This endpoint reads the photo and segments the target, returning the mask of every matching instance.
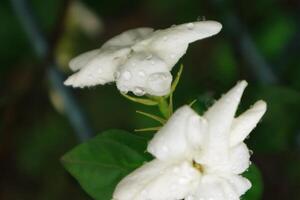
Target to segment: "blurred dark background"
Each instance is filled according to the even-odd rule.
[[[62,77],[71,73],[68,67],[68,61],[79,53],[100,47],[107,39],[125,30],[136,27],[147,26],[157,29],[192,21],[210,19],[220,21],[223,25],[223,30],[216,36],[191,44],[186,55],[179,62],[185,65],[181,81],[175,94],[175,103],[177,107],[198,98],[198,106],[205,108],[215,99],[234,85],[238,80],[245,79],[250,83],[241,104],[240,113],[256,100],[263,99],[268,102],[268,110],[262,121],[246,142],[254,152],[252,159],[261,172],[263,183],[261,199],[300,199],[300,31],[300,2],[296,0],[260,0],[252,1],[214,0],[210,1],[196,0],[122,0],[108,1],[84,0],[80,1],[58,0],[31,1],[17,0],[2,0],[0,4],[0,114],[0,200],[29,200],[89,199],[76,182],[63,168],[59,158],[66,152],[93,134],[111,128],[121,128],[130,131],[152,125],[149,121],[135,114],[136,109],[144,108],[124,99],[113,85],[84,89],[68,90],[62,86]]]

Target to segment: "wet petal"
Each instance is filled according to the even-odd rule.
[[[71,61],[71,64],[74,65],[74,69],[77,67],[82,67],[81,70],[75,73],[68,78],[64,83],[66,85],[70,85],[74,87],[85,87],[94,86],[99,84],[102,85],[114,81],[114,74],[116,70],[118,65],[123,62],[126,57],[131,49],[126,48],[116,51],[105,51],[98,54],[89,60],[85,58],[85,56],[90,57],[94,53],[93,51],[88,54],[84,54],[76,59]],[[85,66],[80,66],[86,61]]]
[[[206,129],[206,121],[202,119],[199,115],[188,106],[183,106],[177,110],[163,127],[156,133],[154,137],[150,142],[148,146],[147,150],[157,158],[163,160],[188,157],[190,153],[194,150],[193,147],[200,147],[203,139],[203,135]]]
[[[113,195],[113,200],[143,200],[147,199],[156,200],[175,200],[182,199],[188,194],[195,189],[201,176],[199,172],[195,169],[194,169],[190,163],[185,161],[177,163],[167,162],[161,161],[156,159],[139,168],[130,174],[121,181],[117,186]]]
[[[200,183],[197,188],[195,192],[195,199],[208,200],[212,200],[210,199],[217,200],[239,200],[239,196],[232,186],[228,182],[227,180],[221,177],[214,175],[206,175],[204,176],[203,176]]]
[[[249,167],[250,163],[250,154],[246,144],[242,143],[240,143],[240,144],[232,148],[231,147],[229,159],[230,166],[230,170],[232,173],[239,174],[243,173]]]
[[[258,101],[249,109],[234,120],[232,126],[230,136],[230,146],[234,146],[243,141],[256,126],[259,121],[265,112],[266,110],[266,103],[263,101]]]
[[[84,67],[85,66],[100,53],[100,49],[94,49],[96,50],[92,50],[85,53],[81,54],[78,56],[72,59],[69,63],[70,68],[72,71],[76,71]]]
[[[116,49],[133,45],[138,42],[146,38],[153,33],[153,29],[152,28],[142,27],[143,28],[139,28],[128,30],[112,38],[105,43],[102,47],[104,49],[110,49],[108,48]]]
[[[221,30],[222,26],[221,24],[215,21],[200,21],[196,22],[188,23],[175,26],[162,30],[155,31],[152,37],[147,40],[149,49],[164,60],[171,71],[172,68],[182,56],[186,53],[189,43],[202,39],[209,37],[216,34]]]
[[[220,162],[227,160],[228,153],[229,137],[229,133],[234,116],[240,101],[242,95],[247,83],[246,81],[241,81],[234,86],[230,91],[225,94],[215,103],[208,110],[204,115],[204,118],[207,119],[209,127],[209,135],[208,144],[207,148],[209,152],[207,152],[209,158],[211,156]]]
[[[246,193],[245,192],[251,188],[251,183],[248,179],[243,177],[239,175],[230,175],[226,177],[226,179],[231,186],[232,186],[234,190],[237,194],[239,196],[241,196]]]

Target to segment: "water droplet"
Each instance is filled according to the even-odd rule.
[[[162,149],[162,151],[166,152],[170,151],[169,150],[167,146],[163,146]]]
[[[249,150],[249,154],[252,155],[253,155],[253,150]]]
[[[89,80],[93,79],[94,75],[93,74],[89,74],[88,77],[88,79],[91,79]]]
[[[147,196],[148,194],[149,193],[145,190],[144,190],[141,192],[142,196]]]
[[[131,74],[129,71],[124,71],[122,75],[122,77],[126,80],[130,80],[132,75]]]
[[[178,184],[187,184],[188,183],[188,179],[184,178],[180,178],[178,182],[180,183]]]
[[[123,93],[127,94],[129,90],[125,87],[121,87],[123,86],[119,87],[119,90]]]
[[[100,74],[103,72],[102,68],[98,68],[97,72]]]
[[[146,58],[146,60],[149,60],[153,57],[151,53],[150,56],[149,54]]]
[[[166,41],[168,39],[167,36],[164,36],[163,39],[163,41]]]
[[[138,74],[140,77],[145,77],[146,75],[144,71],[139,71]]]
[[[206,17],[204,16],[198,16],[197,19],[197,21],[206,21]]]
[[[150,77],[147,79],[147,86],[152,92],[161,93],[167,92],[169,90],[172,78],[170,74],[166,72],[167,73],[160,72],[159,73],[155,73],[148,76]]]
[[[116,71],[116,73],[115,71],[113,75],[115,79],[118,79],[120,76],[120,72]]]
[[[153,60],[151,60],[151,64],[154,65],[155,63],[155,61]]]
[[[189,30],[190,28],[190,30],[194,28],[194,24],[193,23],[189,23],[186,25]]]
[[[174,173],[178,173],[180,171],[178,167],[174,167],[173,171]]]
[[[175,58],[175,54],[172,54],[171,53],[170,58],[174,59],[172,58]]]
[[[184,199],[187,200],[194,200],[194,196],[190,195],[189,195]]]
[[[134,87],[133,93],[137,96],[141,96],[145,94],[145,92],[142,88],[138,87],[136,87],[135,89]]]

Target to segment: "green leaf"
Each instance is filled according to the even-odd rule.
[[[74,176],[85,191],[95,199],[104,200],[111,200],[114,189],[120,180],[129,173],[141,165],[150,158],[149,154],[144,153],[147,145],[147,139],[143,137],[120,130],[109,130],[111,131],[106,131],[92,139],[78,146],[63,156],[62,161],[63,164],[70,174]]]
[[[263,190],[263,183],[261,175],[259,170],[253,163],[249,168],[243,175],[245,177],[249,179],[252,185],[252,187],[246,193],[242,198],[242,200],[260,200]]]

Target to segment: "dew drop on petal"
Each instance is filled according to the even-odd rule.
[[[97,72],[100,74],[103,72],[102,68],[98,68]]]
[[[249,150],[250,155],[253,155],[253,150]]]
[[[179,171],[180,171],[178,167],[174,167],[173,172],[175,173],[179,173]]]
[[[145,92],[142,88],[138,87],[136,87],[135,89],[134,87],[133,93],[137,96],[141,96],[145,94]]]
[[[89,74],[88,77],[88,79],[92,80],[94,76],[93,74]]]
[[[184,178],[180,178],[178,182],[180,182],[178,183],[183,185],[188,183],[188,179]]]
[[[128,71],[124,71],[122,75],[122,77],[126,80],[130,80],[132,76],[130,72]]]
[[[190,195],[189,195],[184,199],[187,200],[194,200],[195,199],[194,196]]]
[[[197,19],[197,21],[206,21],[206,17],[204,16],[198,16]]]
[[[141,193],[142,196],[147,196],[148,194],[149,193],[145,190],[144,189]]]
[[[175,58],[175,54],[171,54],[170,57],[170,58],[174,59]]]
[[[151,53],[150,56],[149,54],[146,58],[146,60],[149,60],[153,57]]]
[[[128,94],[128,90],[129,91],[127,87],[121,86],[120,85],[119,89],[121,92],[126,94],[127,92]]]
[[[194,28],[194,24],[193,23],[189,23],[186,25],[189,30],[190,30]]]
[[[139,71],[138,74],[140,77],[145,77],[146,75],[144,71]]]
[[[116,71],[116,73],[115,71],[113,75],[115,79],[118,79],[120,76],[120,72]]]
[[[169,150],[167,146],[163,146],[162,149],[162,151],[166,152],[170,151]]]

